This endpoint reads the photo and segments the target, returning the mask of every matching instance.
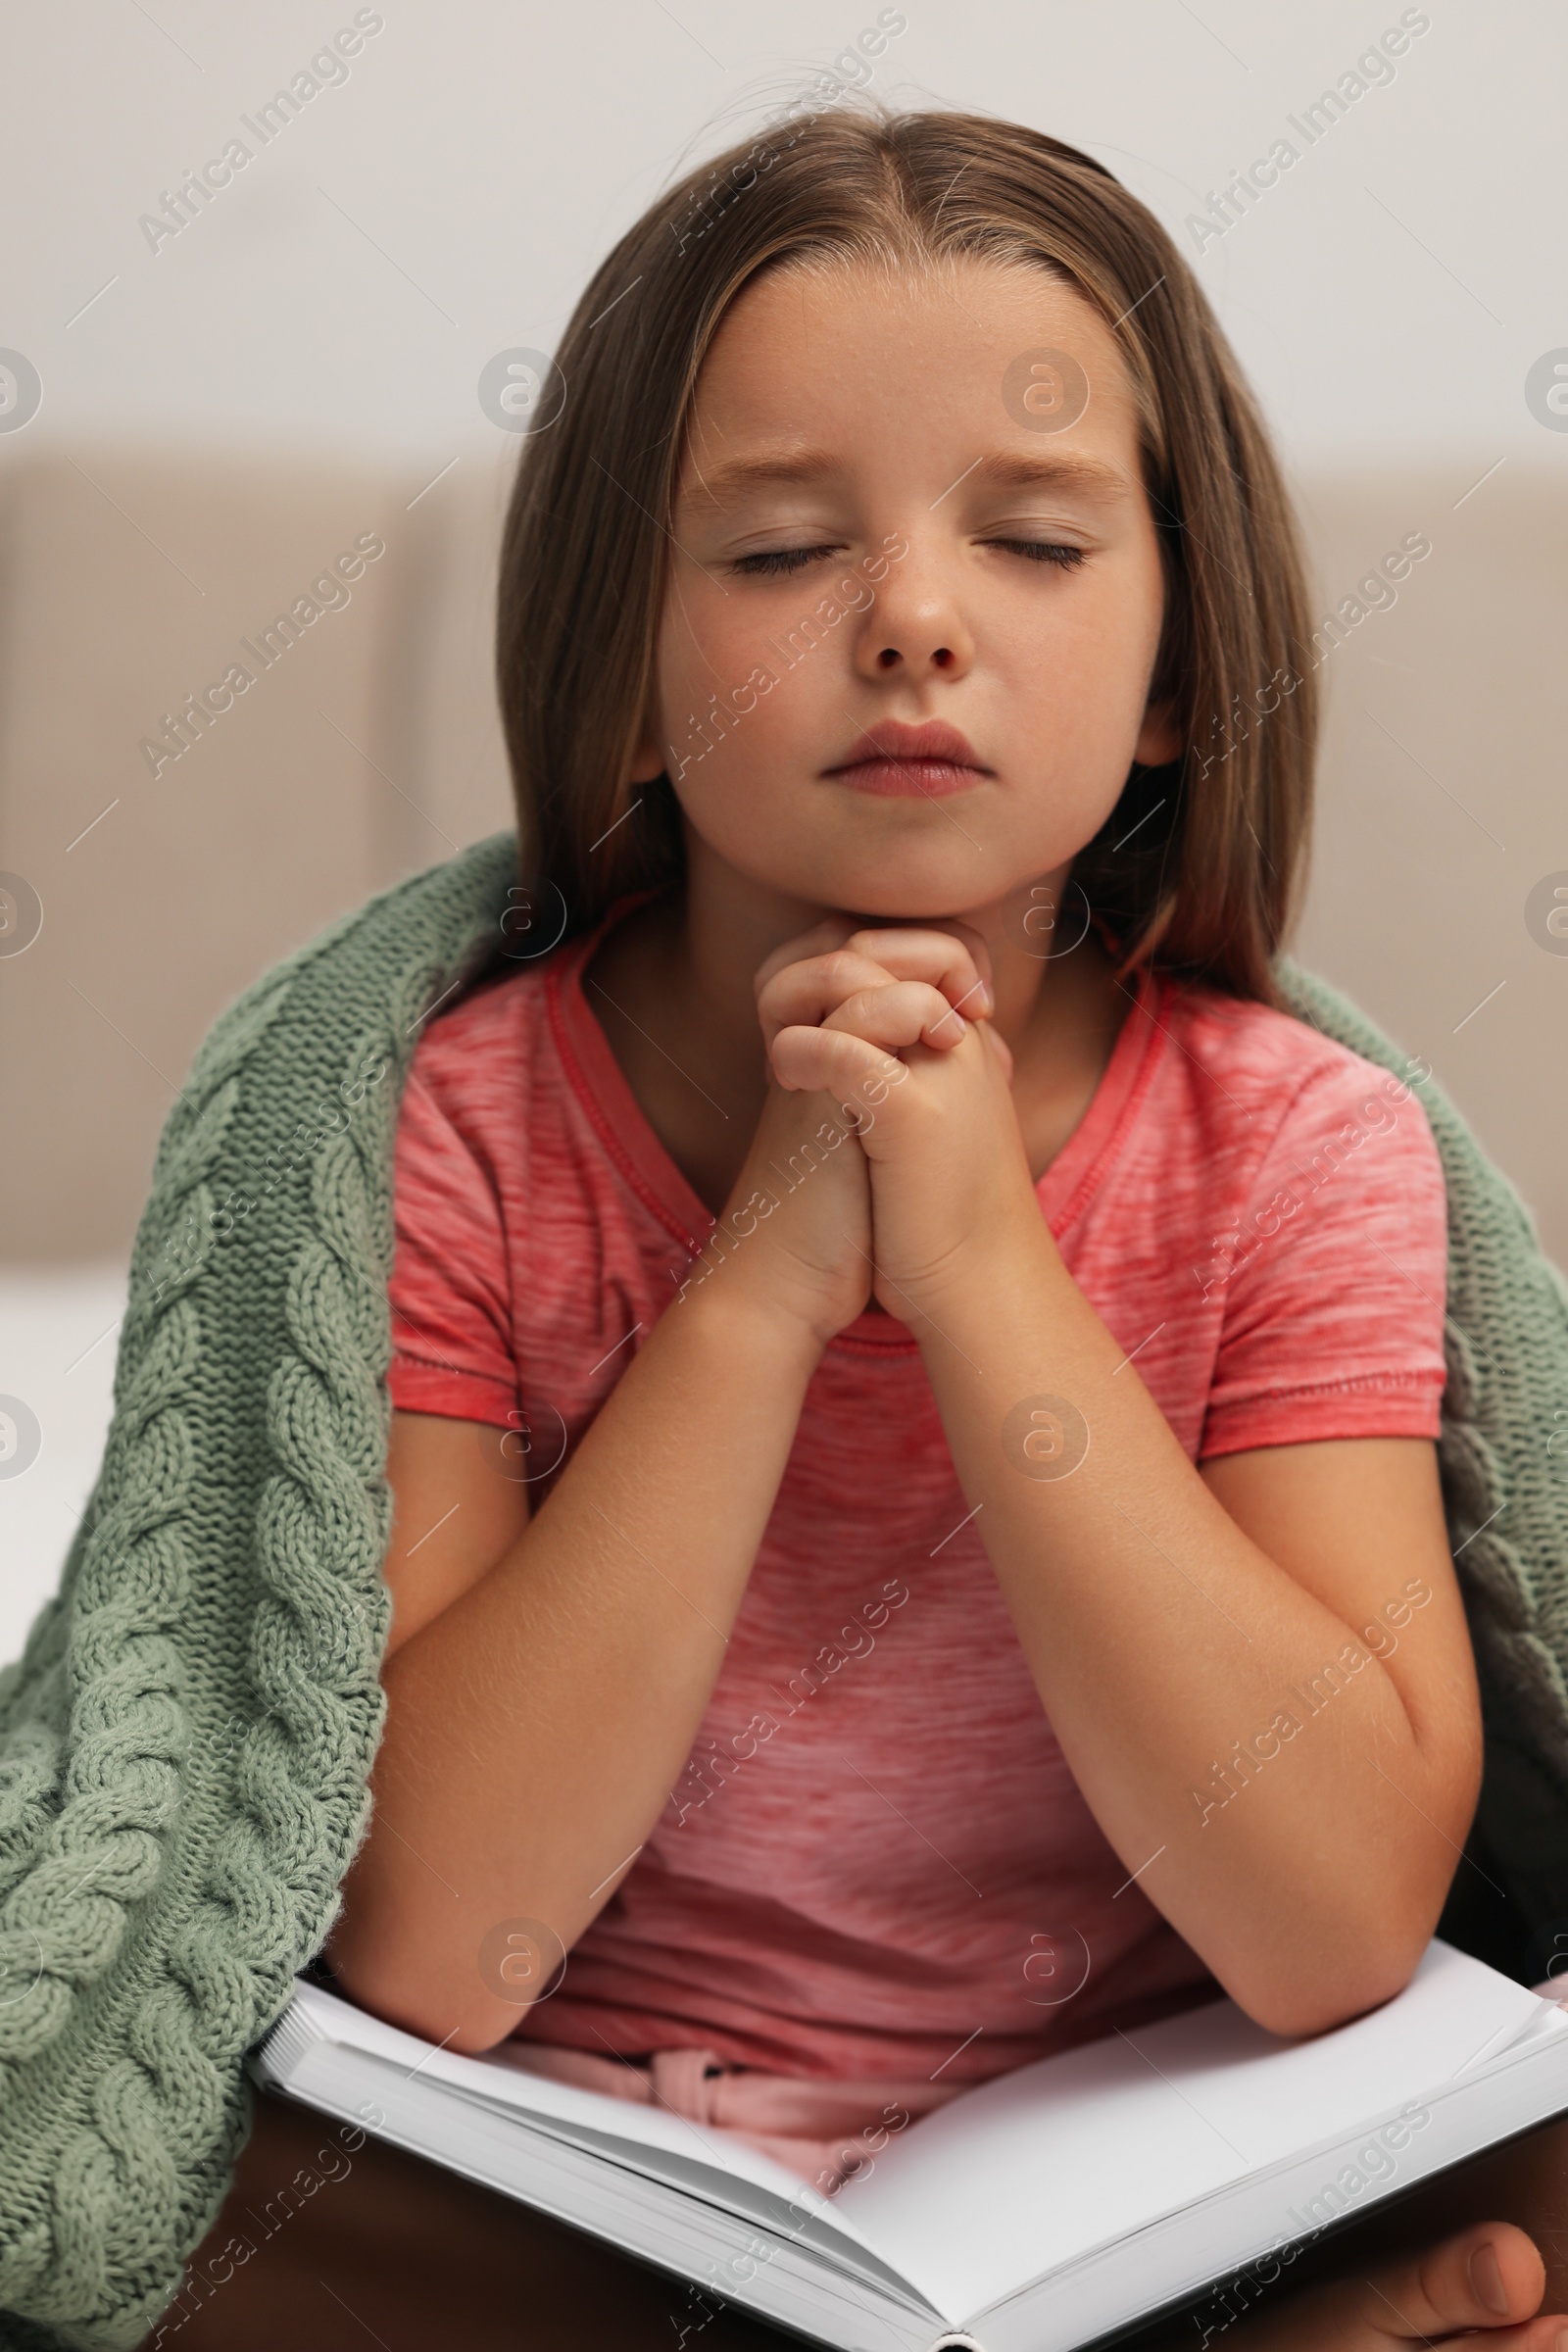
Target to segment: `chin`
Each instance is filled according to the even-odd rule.
[[[1005,879],[987,874],[978,887],[960,881],[956,858],[944,847],[939,858],[922,858],[912,871],[887,859],[836,861],[825,857],[788,884],[802,896],[847,916],[913,923],[964,914],[967,909],[987,905],[1013,886]]]

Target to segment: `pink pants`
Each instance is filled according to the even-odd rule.
[[[868,2169],[875,2152],[907,2124],[938,2108],[969,2084],[885,2080],[835,2082],[789,2077],[725,2065],[706,2048],[661,2050],[642,2060],[618,2059],[554,2044],[523,2039],[505,2042],[495,2054],[521,2070],[637,2103],[656,2104],[699,2124],[734,2133],[826,2194],[833,2194],[845,2180]]]

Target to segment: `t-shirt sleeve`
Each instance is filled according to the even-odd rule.
[[[416,1054],[400,1104],[394,1158],[394,1260],[389,1290],[393,1328],[389,1388],[394,1408],[507,1425],[518,1401],[502,1205],[492,1172],[441,1098],[439,1089],[422,1078]]]
[[[1249,1189],[1247,1207],[1230,1234],[1217,1237],[1207,1281],[1221,1290],[1222,1325],[1199,1459],[1274,1445],[1371,1436],[1438,1437],[1446,1373],[1444,1339],[1447,1257],[1446,1198],[1441,1158],[1419,1100],[1400,1079],[1358,1056],[1347,1055],[1312,1074],[1296,1095]]]

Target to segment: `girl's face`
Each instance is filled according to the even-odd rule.
[[[869,915],[915,917],[977,913],[1062,870],[1114,808],[1134,759],[1157,764],[1180,749],[1167,717],[1146,708],[1162,616],[1161,563],[1142,481],[1133,395],[1113,336],[1080,295],[1032,267],[965,261],[943,272],[887,277],[859,268],[788,266],[753,283],[730,309],[701,371],[675,506],[653,707],[634,773],[643,782],[666,768],[685,815],[689,854],[803,905]],[[936,720],[962,733],[944,765],[846,764],[927,747],[866,735],[880,721],[914,728]]]

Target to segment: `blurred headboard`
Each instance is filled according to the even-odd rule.
[[[43,929],[23,955],[0,955],[0,1090],[9,1146],[0,1168],[0,1261],[42,1263],[125,1254],[143,1202],[159,1130],[197,1042],[218,1010],[271,961],[370,892],[511,821],[511,803],[490,677],[494,562],[511,458],[412,468],[109,447],[17,449],[0,465],[0,870],[21,875],[42,904]],[[1472,486],[1462,471],[1298,480],[1295,486],[1312,556],[1328,713],[1311,897],[1293,948],[1434,1069],[1537,1212],[1547,1249],[1568,1259],[1568,960],[1532,940],[1523,915],[1531,885],[1568,862],[1562,717],[1568,490],[1508,466]],[[1393,583],[1382,560],[1415,538],[1430,544]]]

